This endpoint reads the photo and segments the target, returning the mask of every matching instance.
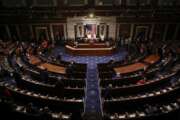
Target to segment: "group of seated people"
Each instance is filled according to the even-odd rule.
[[[38,51],[38,49],[35,44],[31,44],[30,46],[26,43],[18,43],[17,45],[17,49],[11,53],[13,55],[8,55],[7,58],[10,56],[11,57],[8,62],[12,61],[9,65],[13,70],[11,73],[8,68],[4,69],[5,67],[4,66],[0,66],[0,81],[4,83],[6,79],[9,79],[6,82],[11,81],[12,81],[12,85],[5,85],[8,89],[6,89],[6,95],[12,96],[10,97],[14,99],[15,99],[14,103],[19,100],[18,96],[24,95],[24,97],[31,95],[32,99],[41,99],[41,98],[45,99],[46,98],[49,105],[47,106],[40,106],[44,108],[42,109],[38,108],[38,112],[36,108],[36,107],[33,106],[34,100],[26,106],[24,105],[23,104],[24,108],[21,112],[31,114],[37,113],[41,115],[40,119],[46,120],[50,120],[52,119],[54,120],[53,115],[56,119],[57,114],[54,114],[54,109],[52,113],[50,109],[52,108],[51,104],[54,104],[59,101],[59,103],[57,107],[61,106],[65,107],[67,103],[67,107],[68,108],[65,109],[69,111],[64,111],[69,116],[62,117],[58,117],[58,119],[70,119],[74,120],[82,118],[81,117],[80,112],[77,112],[84,108],[83,107],[83,96],[81,96],[85,94],[80,94],[78,93],[80,97],[76,98],[75,94],[71,93],[76,93],[76,91],[80,88],[72,88],[68,86],[74,86],[70,84],[70,82],[74,83],[78,86],[84,85],[85,84],[77,84],[82,82],[85,83],[84,78],[81,79],[76,82],[76,77],[75,79],[72,75],[71,77],[72,73],[77,72],[77,71],[73,69],[78,69],[74,66],[80,66],[80,70],[86,72],[85,70],[86,66],[84,63],[83,65],[73,62],[75,61],[67,62],[62,60],[61,58],[61,54],[60,54],[55,57],[49,57],[53,59],[49,59],[48,63],[56,65],[62,65],[66,68],[66,72],[67,76],[62,76],[62,78],[60,77],[61,75],[54,74],[49,72],[47,68],[38,71],[39,73],[38,77],[40,78],[40,79],[33,83],[33,81],[29,80],[30,82],[28,83],[28,80],[25,82],[22,77],[27,75],[31,77],[32,80],[36,81],[33,76],[30,75],[28,69],[31,69],[38,70],[28,64],[21,59],[22,56],[26,56],[28,54],[26,53],[38,56],[40,54],[36,52],[41,52],[42,58],[44,53],[43,54],[42,50]],[[44,95],[37,92],[35,87],[32,92],[29,88],[23,86],[24,83],[28,84],[30,83],[35,85],[36,84],[37,84],[37,88],[43,88],[43,90],[46,86],[52,86],[51,90],[48,91],[50,91],[53,89],[54,92],[53,95]],[[65,113],[62,114],[64,108],[59,108],[60,112],[59,116],[63,115]],[[21,65],[16,61],[20,60],[22,64],[23,65]],[[80,90],[84,93],[84,86]],[[48,84],[47,81],[49,81],[54,84]],[[74,103],[75,107],[71,109]],[[67,91],[71,91],[70,93],[66,93]],[[30,100],[24,100],[27,102]],[[59,76],[57,77],[52,77],[54,76]],[[69,97],[67,96],[73,96],[71,97],[67,98]],[[56,102],[54,103],[53,103],[54,100]],[[2,84],[3,88],[4,84]],[[69,94],[73,94],[71,95],[67,95]],[[70,107],[69,109],[68,107],[69,105]],[[69,112],[70,111],[74,111],[73,112]],[[55,80],[50,80],[53,79]],[[47,84],[42,84],[45,83]],[[51,107],[48,106],[50,105]],[[51,113],[53,114],[48,114]]]
[[[79,43],[80,45],[85,43],[86,44],[90,44],[103,43],[107,46],[109,47],[114,45],[114,40],[113,42],[112,38],[110,38],[102,40],[99,38],[93,39],[81,38],[77,38],[74,40],[68,40],[67,44],[71,46],[78,47]]]
[[[106,114],[105,112],[104,119],[104,120],[108,120],[112,119],[110,120],[126,119],[144,119],[151,120],[158,119],[169,120],[169,117],[165,116],[163,116],[163,114],[168,113],[172,111],[176,111],[174,112],[178,114],[178,110],[180,107],[179,102],[180,104],[180,99],[177,100],[177,101],[167,104],[156,104],[154,105],[146,104],[142,107],[144,108],[140,108],[143,110],[137,109],[139,110],[132,112],[133,111],[129,112],[120,113],[116,112],[112,114]],[[170,115],[173,120],[177,120],[178,116],[174,116],[174,114],[170,114]],[[157,115],[154,117],[149,116],[151,115],[155,115],[153,114]]]
[[[52,48],[44,48],[43,50],[39,49],[38,48],[36,44],[34,43],[32,43],[29,47],[27,43],[20,43],[17,48],[16,51],[16,55],[17,57],[21,55],[36,56],[40,56],[40,60],[44,62],[51,63],[57,65],[62,66],[66,68],[66,72],[68,77],[74,77],[74,75],[85,76],[86,69],[86,65],[84,64],[79,64],[74,62],[73,60],[69,62],[67,62],[63,60],[62,61],[62,56],[63,55],[59,54],[56,56],[48,56],[47,58],[47,52],[43,52],[44,50],[45,49],[50,49]]]
[[[80,112],[67,113],[61,112],[55,112],[51,110],[50,109],[48,106],[42,107],[43,106],[38,106],[31,102],[27,103],[26,105],[20,104],[15,103],[15,101],[6,97],[2,97],[1,99],[0,97],[0,112],[2,113],[1,117],[8,119],[12,119],[13,116],[15,120],[19,114],[19,120],[23,119],[30,120],[74,120],[81,119],[81,115]],[[8,117],[7,114],[7,113],[9,113]]]
[[[154,53],[161,57],[159,60],[151,65],[143,60],[144,59],[139,59],[131,63],[115,61],[116,60],[112,59],[106,64],[102,64],[102,68],[98,66],[99,74],[104,73],[101,75],[108,74],[112,74],[107,78],[100,78],[100,82],[102,94],[102,98],[104,98],[103,104],[104,112],[104,119],[110,120],[143,118],[148,116],[152,116],[156,115],[169,113],[180,109],[179,94],[176,94],[179,90],[180,81],[179,76],[179,69],[175,70],[176,65],[179,66],[179,59],[176,53],[172,47],[164,44],[155,51],[152,43],[150,48],[146,49],[146,46],[140,45],[142,50],[139,51],[140,56],[146,56],[150,55]],[[66,81],[62,79],[58,79],[55,76],[56,82],[52,82],[50,72],[46,69],[40,70],[38,75],[37,75],[40,79],[35,83],[38,87],[38,83],[42,83],[50,81],[54,84],[46,85],[52,85],[56,95],[44,95],[37,91],[31,91],[27,88],[22,86],[21,87],[22,83],[18,83],[19,81],[23,81],[22,76],[29,74],[28,65],[19,69],[13,66],[11,66],[14,71],[12,72],[7,71],[3,65],[0,65],[0,83],[3,82],[0,86],[1,90],[3,87],[3,92],[0,96],[4,96],[18,100],[26,101],[27,105],[22,105],[21,111],[18,106],[15,112],[20,111],[26,113],[33,114],[37,114],[40,116],[39,119],[49,120],[57,118],[60,119],[68,119],[81,120],[80,109],[84,107],[78,107],[73,109],[78,109],[77,111],[69,112],[64,113],[69,115],[64,115],[63,111],[56,111],[52,110],[55,106],[52,105],[53,103],[58,101],[60,103],[56,106],[63,106],[64,104],[68,104],[72,102],[79,103],[82,105],[82,97],[80,100],[75,98],[66,98],[65,95],[66,85]],[[139,71],[135,71],[129,74],[122,75],[115,72],[114,68],[119,66],[120,67],[135,63],[137,62],[141,62],[151,67],[145,67]],[[21,43],[16,50],[15,55],[16,57],[20,57],[22,53],[27,54],[27,53],[32,54],[38,56],[37,51],[33,45],[29,47]],[[68,79],[73,79],[72,73],[76,74],[76,70],[77,63],[71,61],[64,65],[66,68],[66,72]],[[60,54],[55,57],[50,57],[49,62],[56,63],[60,65],[64,62]],[[14,94],[17,94],[27,96],[32,95],[30,96],[34,100],[30,102],[16,97],[14,98]],[[39,102],[39,99],[43,99],[47,101],[48,105],[39,106],[33,103]],[[4,80],[7,82],[5,78],[15,79],[15,84],[11,80],[10,85],[4,84]],[[9,106],[0,100],[0,105],[4,105]],[[34,82],[36,79],[30,75]],[[165,99],[162,103],[160,102]],[[12,101],[15,103],[17,101]]]
[[[95,43],[100,43],[108,41],[108,38],[104,39],[106,38],[103,39],[99,37],[100,38],[95,37],[95,38],[81,37],[78,37],[74,40],[77,41],[79,43],[90,43],[92,41]]]
[[[60,98],[63,98],[64,97],[63,92],[64,94],[64,84],[62,80],[61,79],[57,79],[56,83],[55,83],[54,87],[51,88],[55,90],[52,91],[54,91],[54,95],[55,95]],[[14,81],[15,79],[16,83],[19,88],[24,88],[23,85],[24,84],[20,81],[23,81],[22,76],[21,74],[15,71],[13,73]],[[43,81],[48,81],[49,77],[47,70],[44,70],[40,72],[40,80]]]
[[[104,115],[105,119],[110,120],[128,119],[132,118],[137,119],[141,117],[139,113],[137,115],[137,106],[141,106],[153,100],[152,104],[143,107],[140,112],[144,114],[143,118],[152,120],[162,118],[154,117],[162,115],[166,114],[168,110],[169,111],[175,111],[175,110],[179,111],[179,105],[179,101],[178,102],[175,103],[175,109],[169,102],[173,102],[178,99],[179,100],[176,89],[179,89],[179,68],[175,70],[177,64],[179,64],[179,60],[178,53],[171,44],[157,43],[149,41],[151,42],[147,42],[135,43],[137,51],[136,55],[137,54],[135,58],[129,57],[127,56],[133,56],[129,52],[123,61],[116,61],[115,59],[111,59],[108,63],[98,64],[99,76],[102,94],[101,94],[104,101],[103,107],[104,111]],[[122,68],[139,62],[143,64],[150,67],[145,67],[141,70],[126,74],[116,73],[113,68]],[[151,65],[144,60],[145,56],[155,54],[159,56],[159,60]],[[166,97],[170,96],[168,89],[174,90],[174,95],[171,100],[163,100],[165,98],[159,98],[157,97],[165,93],[166,93]],[[167,106],[162,104],[162,109],[160,109],[153,104],[159,104],[163,101]],[[178,119],[178,112],[174,115],[173,120]],[[174,74],[175,71],[175,75],[167,77],[170,74]],[[134,104],[134,113],[132,113],[132,109]],[[128,47],[128,52],[133,48]],[[124,109],[119,109],[122,107]],[[149,116],[149,119],[146,117]],[[164,119],[168,119],[168,117]],[[131,111],[130,113],[127,112]],[[158,90],[160,91],[155,91]]]
[[[160,58],[159,62],[160,61],[164,58],[166,57],[170,57],[174,59],[178,58],[177,57],[177,53],[176,50],[171,47],[173,45],[169,44],[166,44],[160,43],[157,45],[156,45],[157,43],[151,41],[147,41],[143,43],[131,43],[134,44],[130,46],[136,46],[134,51],[131,55],[130,53],[131,48],[132,49],[134,48],[130,47],[129,46],[127,50],[128,52],[124,59],[120,61],[116,61],[115,59],[110,59],[110,61],[106,63],[105,67],[106,66],[107,68],[105,69],[113,70],[111,69],[117,66],[126,65],[127,65],[131,63],[143,60],[144,57],[149,55],[156,54],[160,57]],[[134,60],[133,59],[132,54],[137,54],[134,56],[136,56]],[[148,69],[144,68],[144,72],[145,71]],[[113,76],[115,74],[114,72]],[[100,64],[99,67],[100,69]],[[130,50],[129,50],[128,49],[130,49]],[[136,51],[138,52],[135,52]],[[131,62],[128,62],[129,61]]]

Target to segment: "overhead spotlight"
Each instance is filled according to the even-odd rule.
[[[94,18],[94,13],[90,13],[89,16],[90,18]]]

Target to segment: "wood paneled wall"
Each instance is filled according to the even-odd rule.
[[[36,40],[38,39],[38,35],[39,33],[37,29],[44,29],[45,32],[47,32],[47,39],[51,40],[52,42],[56,42],[61,40],[65,40],[67,37],[67,23],[65,19],[61,19],[63,20],[24,20],[18,21],[18,20],[13,22],[11,21],[7,21],[1,22],[0,27],[0,31],[4,31],[0,33],[0,38],[3,39],[11,39],[28,40],[26,41],[32,40]],[[171,20],[169,21],[158,19],[154,20],[150,20],[142,19],[144,20],[139,20],[139,18],[135,19],[121,19],[117,18],[117,21],[115,25],[116,31],[114,39],[115,38],[119,38],[120,36],[126,38],[135,39],[139,31],[140,30],[144,30],[147,34],[147,38],[155,40],[180,40],[180,22]]]

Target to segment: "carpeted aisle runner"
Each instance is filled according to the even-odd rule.
[[[62,59],[66,61],[70,61],[73,60],[78,63],[86,63],[87,65],[87,72],[86,76],[87,76],[86,80],[85,101],[84,99],[85,108],[84,112],[89,114],[93,113],[100,114],[103,112],[101,108],[102,108],[101,100],[100,89],[98,77],[97,64],[100,63],[105,63],[109,61],[112,58],[118,61],[124,59],[127,53],[124,49],[119,50],[119,52],[115,54],[108,56],[76,56],[70,55],[65,53],[64,49],[62,48],[57,47],[52,53],[53,56],[58,56],[56,55],[60,54],[62,55]]]
[[[98,73],[97,69],[97,65],[95,64],[93,59],[90,59],[89,63],[88,64],[87,74],[86,89],[86,100],[85,113],[101,113],[101,107],[99,86],[98,76],[97,71]]]

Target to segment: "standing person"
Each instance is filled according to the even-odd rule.
[[[112,88],[112,84],[110,84],[105,88],[104,95],[104,99],[111,99],[110,89]]]

